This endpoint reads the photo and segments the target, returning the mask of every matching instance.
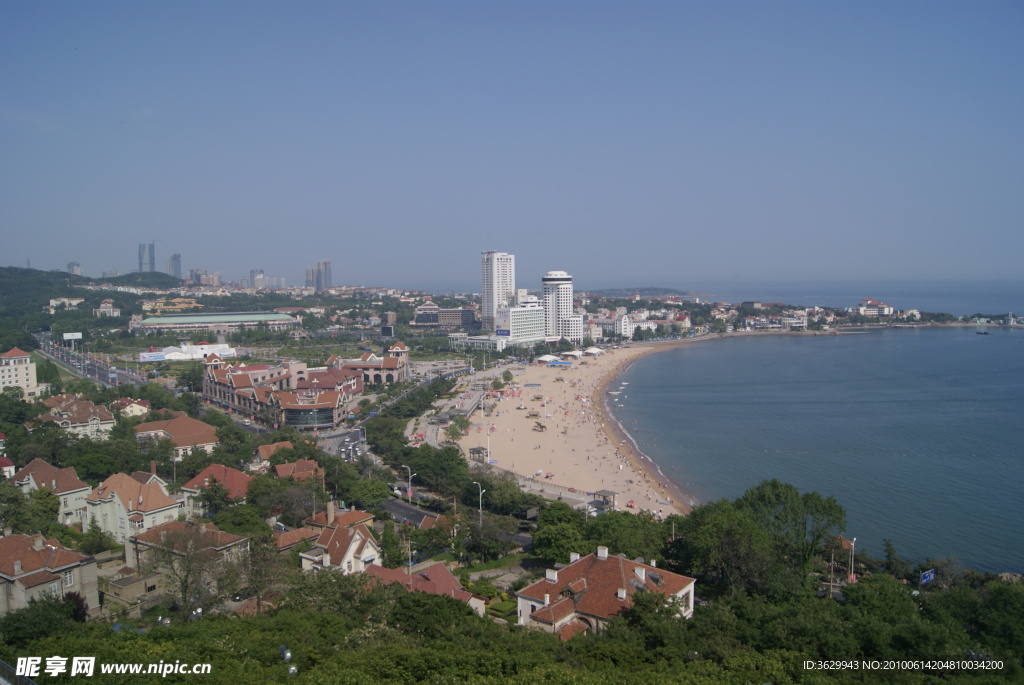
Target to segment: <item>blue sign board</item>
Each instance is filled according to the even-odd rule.
[[[374,417],[378,415],[380,413],[376,410],[372,410],[368,412],[368,414],[370,417]]]
[[[497,329],[495,332],[497,336],[510,336],[510,330]]]
[[[934,580],[935,574],[935,570],[931,569],[922,573],[920,579],[920,585],[923,585]]]

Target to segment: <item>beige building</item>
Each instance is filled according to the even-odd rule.
[[[209,453],[213,451],[220,441],[213,426],[189,417],[183,412],[173,412],[175,418],[168,420],[154,421],[140,424],[134,427],[137,440],[143,442],[150,440],[169,439],[174,444],[175,450],[174,461],[180,461],[188,453],[195,449],[201,449]]]
[[[113,429],[115,425],[115,418],[112,412],[106,408],[74,395],[58,395],[47,399],[43,401],[50,411],[38,417],[35,422],[53,422],[66,431],[78,436],[96,439],[105,439]]]
[[[0,615],[27,607],[31,599],[40,599],[47,595],[62,597],[71,592],[76,592],[84,598],[91,616],[97,614],[100,607],[95,558],[62,547],[56,540],[47,540],[38,535],[10,535],[0,538]]]
[[[124,544],[130,536],[148,531],[161,524],[176,520],[184,504],[169,497],[160,479],[152,478],[146,483],[140,482],[141,478],[136,478],[120,472],[109,477],[88,495],[83,523],[85,529],[94,519],[101,529],[111,535],[117,543]]]
[[[58,497],[60,504],[58,521],[65,525],[81,522],[86,505],[86,499],[91,490],[90,486],[79,479],[74,467],[58,468],[36,457],[24,467],[16,472],[11,480],[26,494],[43,487],[48,488]]]
[[[16,348],[12,348],[0,355],[0,389],[8,387],[20,387],[26,398],[38,397],[49,389],[48,383],[41,385],[37,383],[36,364],[32,361],[29,353]]]

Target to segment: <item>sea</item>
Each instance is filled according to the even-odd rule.
[[[879,330],[838,335],[734,337],[697,343],[639,358],[615,381],[620,406],[612,407],[618,421],[670,479],[701,502],[738,497],[761,481],[774,478],[836,499],[847,509],[846,537],[857,538],[857,547],[881,559],[884,539],[891,539],[900,556],[915,562],[951,558],[977,571],[1024,573],[1024,514],[1024,329],[970,326]],[[981,301],[939,301],[932,308],[908,298],[906,307],[954,313],[997,313],[1024,309],[1024,299],[1010,294]],[[783,290],[765,295],[749,294],[749,299],[798,302]],[[857,294],[893,303],[902,300],[877,288]]]

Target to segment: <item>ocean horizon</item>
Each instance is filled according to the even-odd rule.
[[[858,537],[858,547],[881,558],[884,539],[890,538],[900,556],[915,561],[953,557],[966,566],[984,571],[1024,573],[1024,551],[1012,541],[1024,539],[1024,520],[1019,515],[1019,484],[1024,481],[1024,453],[1019,444],[1024,417],[1024,331],[999,328],[982,337],[971,327],[943,328],[887,329],[862,334],[787,336],[742,336],[701,342],[648,355],[634,362],[611,385],[624,391],[612,412],[641,450],[675,483],[702,503],[722,498],[734,499],[762,481],[773,478],[835,498],[847,509],[847,537]]]

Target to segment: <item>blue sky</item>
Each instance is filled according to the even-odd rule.
[[[520,287],[536,287],[547,269],[568,270],[580,288],[626,285],[690,286],[702,280],[1020,278],[1024,245],[1024,5],[1011,2],[230,2],[101,2],[0,3],[0,265],[63,268],[68,260],[81,261],[87,275],[136,268],[138,243],[156,240],[158,269],[172,252],[182,253],[183,267],[216,270],[236,280],[255,267],[300,284],[305,266],[332,258],[335,283],[478,290],[480,251],[490,249],[515,253]]]

